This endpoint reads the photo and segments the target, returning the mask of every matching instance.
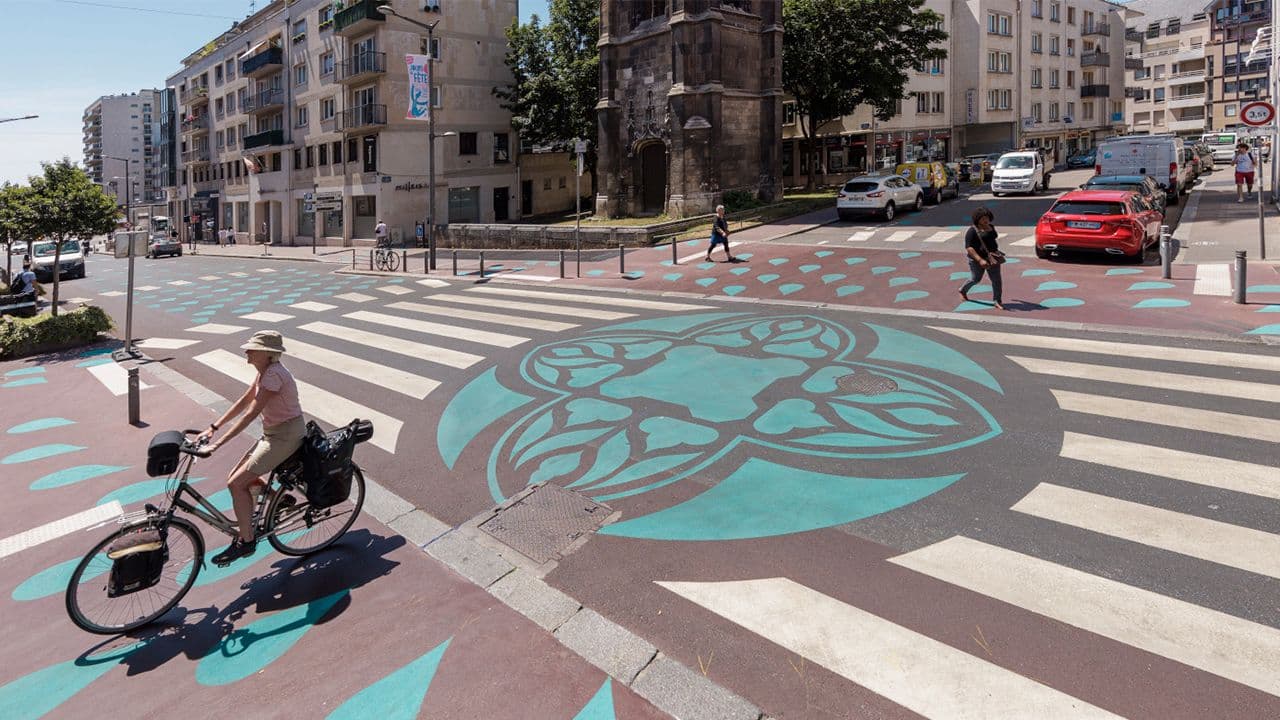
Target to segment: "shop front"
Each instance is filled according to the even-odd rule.
[[[951,159],[951,133],[949,128],[934,128],[936,129],[915,130],[910,132],[904,143],[903,154],[903,162],[931,162],[935,161],[946,162]]]
[[[1046,158],[1054,164],[1065,162],[1066,137],[1060,132],[1058,133],[1038,135],[1025,134],[1023,138],[1023,148],[1028,149],[1037,149],[1042,150]]]

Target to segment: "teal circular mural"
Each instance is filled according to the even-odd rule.
[[[741,313],[699,313],[617,324],[532,349],[515,367],[493,367],[458,391],[441,418],[437,436],[440,454],[451,470],[465,451],[483,453],[489,493],[498,502],[531,484],[553,481],[622,510],[623,519],[602,529],[602,534],[672,540],[724,540],[772,536],[834,526],[899,508],[935,493],[964,477],[962,462],[938,462],[938,458],[1000,436],[1001,426],[982,401],[1002,394],[1000,385],[981,365],[952,348],[916,334],[869,323],[843,324],[808,314],[769,316]]]

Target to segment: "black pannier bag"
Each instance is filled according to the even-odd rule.
[[[347,499],[350,493],[353,473],[352,458],[355,445],[372,437],[373,427],[371,422],[363,420],[354,420],[347,425],[326,434],[312,421],[307,422],[307,433],[303,443],[302,463],[308,503],[314,508],[321,509],[337,504]]]
[[[114,598],[137,592],[154,586],[159,583],[164,567],[168,560],[168,548],[157,530],[149,528],[139,530],[126,538],[133,544],[133,548],[125,549],[113,560],[107,588],[107,597]],[[116,554],[109,551],[108,557]]]
[[[147,472],[150,477],[157,477],[170,475],[178,469],[180,449],[184,441],[184,435],[177,431],[165,431],[154,436],[148,448],[147,457]]]

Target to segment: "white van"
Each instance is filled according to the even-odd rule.
[[[1046,167],[1043,156],[1037,149],[1004,153],[995,164],[991,184],[992,194],[997,197],[1007,192],[1020,192],[1036,194],[1048,187],[1051,181],[1051,171]]]
[[[1182,139],[1171,135],[1133,135],[1107,139],[1100,143],[1096,148],[1095,174],[1104,176],[1125,175],[1149,175],[1166,190],[1168,204],[1177,204],[1180,194],[1188,192],[1192,179],[1189,174],[1191,170],[1184,162],[1184,144]]]

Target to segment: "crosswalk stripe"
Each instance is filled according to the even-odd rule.
[[[1280,387],[1270,384],[1156,371],[1025,357],[1009,356],[1009,360],[1036,374],[1082,379],[1099,382],[1105,382],[1233,398],[1244,398],[1280,403]]]
[[[376,299],[374,296],[356,292],[350,292],[333,296],[334,298],[360,303]]]
[[[1016,673],[783,577],[719,582],[657,582],[662,587],[922,716],[974,720],[989,718],[1113,718],[1117,716]]]
[[[1276,468],[1218,457],[1064,431],[1061,456],[1070,459],[1243,493],[1280,500],[1280,483],[1276,482],[1278,472]],[[1213,468],[1213,472],[1206,472],[1204,468]]]
[[[298,327],[302,330],[316,333],[328,337],[403,355],[408,357],[461,369],[469,367],[483,360],[483,356],[420,343],[325,322],[313,322]]]
[[[162,338],[145,338],[134,342],[135,346],[147,349],[181,349],[201,342],[200,340],[190,339]]]
[[[874,235],[875,231],[856,231],[846,239],[849,242],[864,242],[871,238]]]
[[[334,309],[338,306],[312,301],[305,301],[289,305],[291,308],[316,312],[323,312]]]
[[[1280,536],[1262,531],[1048,483],[1041,483],[1010,508],[1022,513],[1274,578],[1280,578]]]
[[[345,374],[351,377],[382,386],[404,395],[421,400],[440,385],[438,381],[416,375],[382,364],[372,362],[290,338],[287,345],[289,355],[304,361]]]
[[[411,294],[414,290],[402,286],[393,284],[377,288],[379,291],[393,295],[400,295]]]
[[[1275,695],[1280,695],[1280,631],[1221,612],[968,538],[957,536],[890,559],[893,563],[1102,636]]]
[[[491,278],[494,282],[517,282],[515,283],[530,281],[545,283],[555,282],[562,279],[556,276],[530,274],[523,272],[519,272],[504,276],[498,275]]]
[[[110,392],[115,396],[124,396],[128,390],[128,373],[124,367],[114,362],[109,362],[98,365],[94,365],[87,368],[92,375]],[[139,389],[151,388],[149,384],[139,380]]]
[[[183,286],[193,284],[189,281],[183,280],[175,280],[167,283],[170,285],[179,286]]]
[[[467,292],[554,301],[567,302],[575,302],[652,310],[673,311],[706,310],[715,309],[711,306],[610,296],[602,296],[586,294],[562,293],[482,286],[469,289]]]
[[[247,331],[249,327],[243,326],[212,323],[205,323],[188,328],[187,332],[221,335],[227,335]]]
[[[231,276],[241,278],[248,277],[248,274],[243,272],[237,271],[227,273]]]
[[[266,311],[257,312],[238,316],[241,321],[249,321],[271,323],[276,323],[291,319],[296,316],[281,313],[277,313]]]
[[[116,519],[123,514],[123,508],[117,499],[107,502],[25,531],[0,539],[0,559],[8,556],[87,528]]]
[[[475,311],[438,304],[418,302],[397,302],[388,304],[388,308],[429,314],[444,318],[453,318],[542,330],[550,332],[559,332],[577,327],[578,324],[549,320]]]
[[[370,443],[394,454],[403,423],[395,418],[295,378],[302,407],[305,413],[334,426],[344,425],[356,418],[367,419],[373,422],[375,430]],[[253,384],[257,372],[240,357],[228,351],[219,349],[196,356],[195,360],[213,369],[248,385]]]
[[[125,295],[125,291],[118,291],[114,290],[112,291],[106,291],[99,293],[100,296],[105,297],[116,297]]]
[[[204,276],[200,276],[199,279],[205,281],[214,281],[220,279],[218,275],[206,275]]]
[[[1193,287],[1193,294],[1200,295],[1229,296],[1232,288],[1230,278],[1229,265],[1225,263],[1214,263],[1210,264],[1197,264],[1195,283]]]
[[[349,318],[417,332],[453,338],[466,341],[509,348],[528,341],[528,338],[517,336],[406,318],[367,311],[355,311],[344,316]]]
[[[1266,442],[1280,442],[1280,421],[1216,411],[1204,410],[1097,395],[1058,390],[1054,389],[1052,393],[1063,410],[1137,422],[1143,422],[1204,432],[1229,435],[1260,440]]]
[[[160,289],[160,286],[148,285],[143,285],[135,288],[135,291],[144,292],[156,290]]]
[[[1033,235],[1010,242],[1009,245],[1019,247],[1030,247],[1035,245],[1035,236]]]
[[[463,295],[442,295],[431,295],[432,300],[473,305],[496,309],[503,309],[571,317],[604,320],[616,320],[634,317],[633,313],[611,311],[592,308],[577,308],[561,306],[552,306],[539,303],[503,300],[487,297],[475,297]]]
[[[960,233],[956,231],[938,231],[923,240],[923,242],[930,243],[942,243],[957,237]]]
[[[915,235],[915,231],[894,231],[882,241],[892,243],[902,243],[909,239]]]
[[[930,328],[974,342],[1041,349],[1100,354],[1131,358],[1172,361],[1226,367],[1280,372],[1280,356],[1241,353],[1081,339],[1076,338],[1033,335],[934,326]]]
[[[678,258],[678,262],[682,263],[699,258],[705,258],[708,253],[705,251],[701,251]],[[729,248],[739,247],[742,243],[738,241],[730,241]],[[717,251],[720,246],[717,246]]]
[[[450,283],[446,281],[429,278],[418,280],[415,283],[428,287],[436,288],[449,287]]]

